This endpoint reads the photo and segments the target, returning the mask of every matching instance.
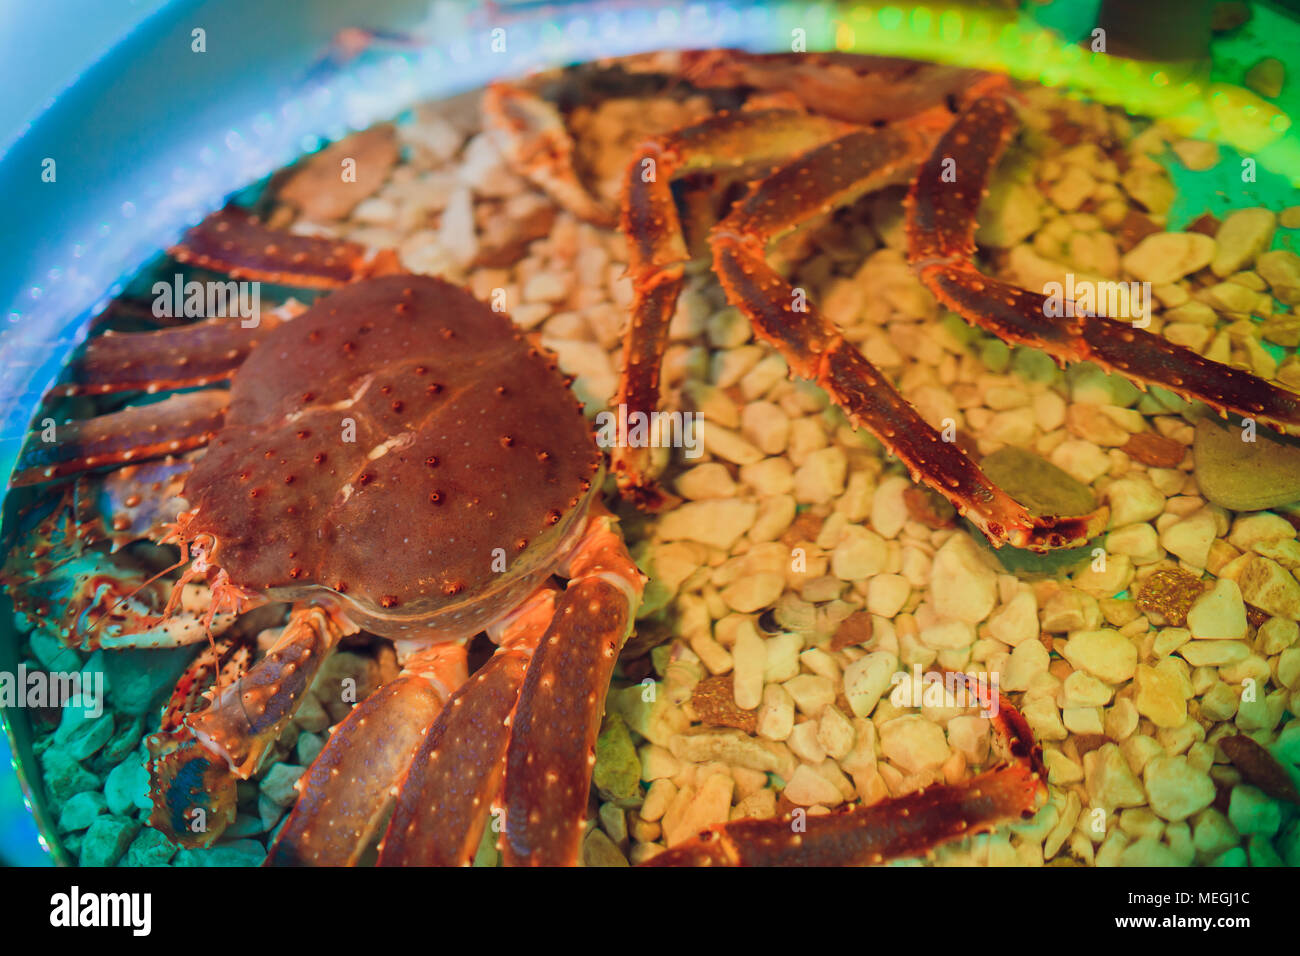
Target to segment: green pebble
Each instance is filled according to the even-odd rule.
[[[593,782],[604,799],[624,805],[635,805],[641,798],[640,774],[641,770],[640,761],[626,723],[618,714],[609,714],[596,743],[596,760],[593,772]]]

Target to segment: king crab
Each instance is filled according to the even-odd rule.
[[[913,478],[943,495],[997,547],[1007,544],[1039,551],[1081,545],[1106,527],[1106,508],[1080,516],[1036,516],[995,485],[957,443],[944,438],[851,343],[765,259],[772,242],[818,216],[891,184],[910,183],[906,203],[907,263],[941,304],[1008,343],[1042,349],[1059,363],[1089,361],[1145,387],[1156,384],[1182,397],[1292,433],[1300,431],[1300,396],[1248,373],[1207,359],[1127,321],[1048,308],[1048,297],[983,274],[974,263],[976,215],[994,166],[1016,131],[1016,94],[1005,78],[948,68],[835,54],[758,55],[715,50],[684,53],[672,67],[699,90],[738,89],[751,92],[741,111],[721,111],[695,123],[648,138],[630,157],[621,196],[621,229],[628,236],[629,272],[634,289],[616,404],[643,415],[656,410],[669,327],[692,255],[685,235],[706,233],[713,269],[730,303],[747,316],[757,336],[777,350],[797,377],[818,383],[856,427],[865,428],[908,468]],[[488,90],[489,114],[519,172],[579,216],[601,225],[614,213],[584,192],[560,113],[528,85],[500,83]],[[748,190],[713,222],[691,221],[673,200],[672,183],[688,174],[729,173],[749,170]],[[652,510],[666,501],[653,479],[646,447],[618,447],[610,457],[622,491]],[[651,58],[634,69],[663,69],[663,59]]]
[[[443,280],[404,274],[391,253],[373,254],[358,244],[276,234],[231,208],[198,225],[173,252],[177,260],[247,279],[336,290],[299,316],[282,309],[251,331],[228,319],[92,340],[62,394],[175,390],[231,380],[231,390],[189,391],[68,426],[59,444],[29,447],[15,483],[34,483],[206,446],[196,461],[166,465],[182,506],[125,526],[181,546],[186,568],[160,616],[139,611],[141,587],[79,596],[78,615],[96,607],[113,622],[113,644],[155,646],[204,640],[218,623],[270,602],[293,602],[288,624],[265,656],[244,674],[247,652],[224,640],[195,661],[151,743],[155,827],[190,845],[210,844],[233,815],[235,780],[253,774],[332,647],[358,627],[395,641],[403,671],[351,711],[301,781],[298,802],[271,849],[271,862],[355,863],[378,831],[394,787],[397,804],[379,849],[379,863],[468,863],[498,796],[505,812],[506,863],[571,863],[577,859],[603,693],[635,615],[643,581],[597,497],[602,465],[589,429],[553,362],[499,315]],[[792,308],[792,288],[763,259],[768,240],[834,205],[917,172],[908,199],[909,260],[925,283],[962,316],[1014,342],[1042,347],[1061,360],[1087,358],[1133,377],[1284,428],[1300,424],[1296,396],[1108,318],[1047,319],[1037,296],[981,274],[972,266],[974,214],[992,165],[1014,129],[1010,93],[997,81],[939,71],[910,87],[876,83],[846,60],[801,64],[711,52],[687,58],[687,74],[700,88],[739,83],[763,91],[767,108],[719,115],[647,142],[631,160],[622,210],[635,293],[618,403],[653,412],[667,330],[688,255],[669,183],[685,170],[760,163],[770,169],[710,230],[715,267],[729,298],[801,376],[820,382],[848,414],[974,521],[993,542],[1043,549],[1078,544],[1104,525],[1105,515],[1035,517],[991,483],[957,445],[944,441],[818,312]],[[1034,812],[1043,788],[1042,762],[1023,718],[1000,698],[994,722],[1010,747],[1011,763],[964,782],[808,821],[802,833],[782,819],[725,823],[655,858],[661,863],[883,862]],[[595,222],[609,213],[582,191],[554,115],[525,89],[497,86],[487,104],[524,174]],[[622,491],[644,505],[662,504],[641,448],[615,448],[611,458]],[[202,580],[211,594],[201,626],[170,627],[185,610],[186,586]],[[463,640],[486,628],[500,649],[470,677]],[[220,675],[207,705],[196,710],[195,689],[203,675]],[[963,90],[962,109],[915,109]],[[64,635],[87,646],[99,639],[78,621]],[[954,189],[940,175],[948,158],[962,171]],[[357,441],[323,440],[349,420]],[[791,108],[817,96],[832,116]]]

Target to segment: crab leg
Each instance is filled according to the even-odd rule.
[[[346,621],[318,606],[295,607],[279,639],[259,662],[237,682],[219,691],[207,709],[188,715],[178,729],[149,737],[152,811],[150,824],[185,846],[209,846],[233,819],[236,779],[248,779],[291,718],[324,659],[343,635],[356,630]]]
[[[426,647],[408,657],[400,675],[353,708],[345,720],[332,730],[327,744],[298,783],[300,795],[289,818],[277,836],[267,857],[267,865],[355,865],[368,847],[390,806],[395,783],[401,779],[454,689],[466,681],[466,650],[461,643],[444,643]]]
[[[671,189],[672,179],[692,172],[739,166],[773,160],[791,150],[804,150],[834,138],[851,127],[831,119],[785,110],[772,110],[718,115],[643,145],[628,168],[621,227],[628,239],[629,273],[633,283],[634,299],[624,346],[619,392],[614,404],[647,415],[658,408],[660,376],[669,327],[683,283],[684,266],[690,259]],[[611,453],[612,465],[622,491],[644,507],[659,507],[664,500],[648,478],[649,450],[645,447],[616,446]]]
[[[513,717],[506,759],[504,798],[506,817],[503,856],[506,865],[571,865],[577,862],[589,794],[595,743],[603,715],[603,703],[618,653],[632,628],[645,580],[628,553],[611,515],[594,515],[563,571],[570,579],[556,605],[555,614],[530,663]]]
[[[218,318],[151,331],[123,333],[110,330],[88,341],[83,355],[71,364],[72,382],[57,385],[49,391],[52,396],[89,395],[123,391],[141,391],[149,393],[211,384],[227,380],[268,332],[292,312],[268,309],[251,321],[238,316]]]
[[[950,840],[991,829],[1034,813],[1046,779],[1040,752],[1022,715],[999,693],[998,709],[992,720],[1009,747],[1013,763],[955,785],[938,785],[875,805],[822,816],[735,821],[708,829],[654,857],[649,865],[808,866],[879,864],[892,859],[921,855]],[[978,694],[988,692],[967,678],[967,685]]]
[[[238,207],[228,207],[209,216],[188,232],[178,245],[168,251],[179,262],[226,274],[235,279],[255,280],[305,288],[336,288],[362,278],[403,272],[395,252],[387,250],[372,254],[365,246],[354,242],[293,235],[269,229]]]
[[[882,130],[858,130],[808,153],[773,173],[712,230],[715,269],[730,302],[747,315],[759,337],[777,347],[795,375],[816,381],[846,413],[855,426],[868,429],[908,467],[914,480],[923,481],[944,495],[994,543],[1037,549],[1064,547],[1081,544],[1103,527],[1106,516],[1102,511],[1080,517],[1036,518],[989,479],[955,442],[947,442],[812,304],[800,298],[793,287],[764,260],[768,242],[825,209],[897,180],[911,168],[925,149],[924,133],[905,127],[888,127]]]
[[[511,720],[532,654],[554,617],[557,590],[549,585],[543,587],[489,633],[501,645],[498,651],[454,694],[421,743],[398,790],[396,808],[379,850],[379,865],[469,865],[479,847],[493,800],[498,796],[504,772]]]
[[[210,390],[174,395],[156,403],[126,408],[106,415],[53,427],[54,442],[35,442],[32,435],[20,455],[11,484],[16,487],[60,478],[93,468],[171,454],[204,445],[220,427],[229,401],[228,391]]]
[[[1143,385],[1159,385],[1187,399],[1202,401],[1220,413],[1251,417],[1290,433],[1300,432],[1300,396],[1242,371],[1212,361],[1129,323],[1101,316],[1076,315],[1066,306],[1064,319],[1051,317],[1045,296],[981,274],[970,261],[974,251],[975,214],[986,188],[990,172],[1016,127],[1013,109],[1004,97],[988,96],[975,100],[940,141],[917,175],[907,201],[910,263],[940,301],[972,323],[1012,343],[1033,346],[1061,361],[1090,361]],[[944,182],[943,165],[955,161],[958,183]]]
[[[509,83],[499,82],[490,85],[484,95],[483,106],[485,117],[499,148],[511,166],[560,205],[587,222],[603,227],[613,227],[617,220],[616,210],[595,196],[582,185],[574,164],[574,145],[557,108],[529,90]]]

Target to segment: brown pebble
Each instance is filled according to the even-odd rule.
[[[736,705],[734,695],[734,674],[728,673],[705,678],[696,685],[689,701],[700,721],[706,725],[736,728],[752,735],[756,732],[757,711],[743,710]]]
[[[782,543],[790,547],[796,546],[801,543],[815,540],[826,518],[808,511],[804,511],[799,513],[781,538]]]
[[[859,611],[852,614],[841,623],[832,638],[830,645],[832,651],[841,649],[848,646],[864,645],[871,640],[873,633],[873,626],[870,613],[865,611]]]
[[[1186,451],[1185,446],[1173,439],[1162,436],[1152,432],[1142,432],[1131,436],[1122,448],[1124,452],[1137,461],[1150,467],[1171,468],[1177,467],[1182,461]]]
[[[1271,616],[1270,614],[1253,605],[1246,603],[1246,614],[1248,625],[1252,628],[1257,629],[1267,622]]]
[[[1217,236],[1221,223],[1216,217],[1207,212],[1198,217],[1188,225],[1185,231],[1190,232],[1197,232],[1213,238]]]
[[[1255,786],[1274,799],[1300,804],[1300,795],[1287,772],[1270,752],[1248,736],[1238,735],[1220,739],[1218,743],[1231,762],[1242,774],[1245,781]]]
[[[956,512],[952,504],[932,489],[917,487],[905,489],[903,496],[904,502],[912,519],[920,522],[930,528],[936,530],[952,526],[955,521]]]
[[[1188,610],[1205,589],[1205,583],[1194,574],[1179,569],[1157,571],[1143,583],[1136,599],[1136,604],[1142,611],[1159,613],[1171,626],[1180,627],[1185,626]]]
[[[1147,236],[1163,231],[1147,215],[1136,209],[1130,209],[1115,231],[1114,238],[1121,253],[1127,253]]]
[[[1091,734],[1078,734],[1073,737],[1078,755],[1080,759],[1087,753],[1100,748],[1110,741],[1104,734],[1089,733]]]

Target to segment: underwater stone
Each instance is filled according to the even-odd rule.
[[[270,768],[261,781],[261,793],[280,806],[288,807],[294,804],[297,798],[296,784],[306,768],[300,765],[284,763],[279,763]]]
[[[147,827],[142,829],[132,842],[126,853],[126,865],[141,867],[148,866],[161,866],[168,863],[177,852],[177,848],[160,831]]]
[[[95,791],[84,791],[71,797],[65,804],[57,825],[62,832],[73,832],[87,829],[106,808],[106,801],[102,793]]]
[[[55,802],[61,804],[78,793],[98,788],[99,780],[67,753],[57,748],[51,748],[41,758],[41,763],[47,788]]]
[[[1238,419],[1226,426],[1207,415],[1197,422],[1194,445],[1194,474],[1201,492],[1213,503],[1235,511],[1255,511],[1300,500],[1300,441],[1279,436],[1264,428],[1256,429],[1253,441],[1244,441]]]
[[[40,663],[50,672],[62,672],[71,673],[80,671],[82,664],[80,657],[73,649],[69,648],[56,638],[40,630],[34,630],[29,639],[32,652]]]
[[[155,649],[115,649],[112,654],[102,655],[102,670],[108,682],[110,698],[118,710],[134,715],[148,714],[155,703],[160,703],[163,696],[170,693],[176,682],[198,650],[197,646],[174,651]],[[92,660],[101,657],[98,653]]]
[[[143,717],[136,716],[121,721],[117,731],[101,752],[102,759],[110,764],[120,763],[131,752],[136,749],[143,735],[144,727]]]
[[[256,840],[243,839],[205,849],[189,850],[181,850],[176,856],[174,865],[189,867],[253,867],[260,866],[266,858],[267,850]]]
[[[640,777],[640,762],[625,721],[618,714],[610,714],[596,742],[596,760],[593,772],[593,782],[603,799],[622,805],[636,802],[641,798]]]
[[[116,814],[128,814],[135,808],[148,809],[151,805],[148,795],[149,787],[149,774],[142,758],[129,757],[110,771],[104,785],[104,792],[110,810]]]
[[[1256,835],[1272,838],[1281,825],[1281,805],[1258,788],[1250,785],[1241,784],[1233,788],[1229,805],[1228,818],[1241,835]]]
[[[99,816],[86,833],[81,846],[80,865],[84,867],[101,867],[112,866],[121,858],[140,829],[140,823],[125,817],[117,816]]]

